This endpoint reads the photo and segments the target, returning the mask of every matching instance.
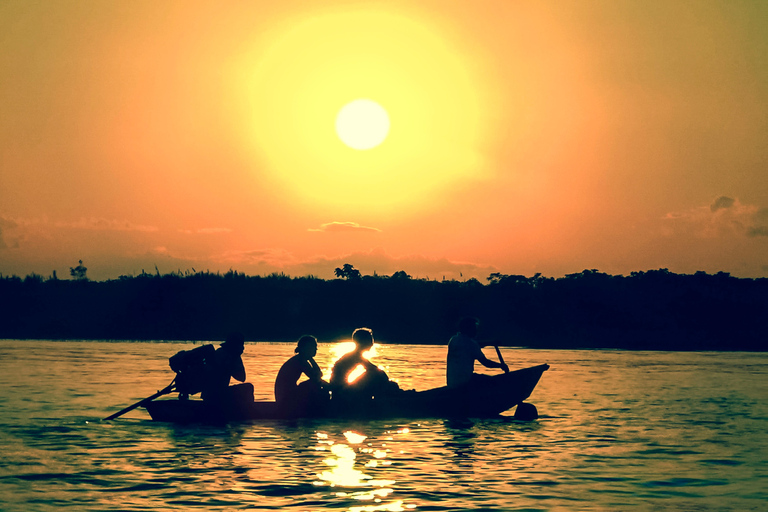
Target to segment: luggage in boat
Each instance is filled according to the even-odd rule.
[[[206,361],[213,357],[215,350],[214,345],[208,344],[196,348],[191,350],[184,350],[180,351],[173,356],[169,358],[169,364],[171,368],[177,375],[175,380],[176,390],[180,393],[179,397],[183,399],[187,398],[191,395],[201,392],[205,381],[205,367]]]

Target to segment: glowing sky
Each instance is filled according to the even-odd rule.
[[[364,274],[390,274],[399,270],[428,279],[486,277],[491,273],[556,276],[592,268],[614,274],[661,268],[680,273],[725,271],[744,278],[768,275],[768,2],[750,1],[474,1],[101,2],[97,1],[42,2],[6,0],[0,4],[0,274],[63,276],[82,258],[92,279],[108,279],[145,271],[208,270],[332,277],[334,268],[350,262]],[[340,108],[359,97],[373,100],[386,109],[391,124],[385,142],[365,152],[350,148],[340,141],[333,126]]]

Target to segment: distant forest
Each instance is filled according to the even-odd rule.
[[[459,317],[470,315],[480,318],[480,340],[490,344],[536,348],[614,348],[655,350],[730,350],[763,351],[768,350],[768,279],[740,279],[726,273],[681,275],[660,269],[615,276],[591,270],[558,278],[492,273],[484,283],[474,279],[464,281],[415,279],[401,271],[390,276],[362,275],[350,263],[336,269],[337,279],[326,280],[315,277],[291,277],[281,274],[250,276],[232,270],[224,274],[207,272],[146,273],[105,281],[90,281],[82,264],[70,269],[71,279],[47,278],[34,274],[24,278],[0,275],[0,339],[187,340],[221,341],[230,331],[242,331],[249,341],[293,341],[304,334],[314,334],[322,342],[349,336],[355,327],[372,327],[376,340],[387,343],[444,344],[455,331]]]

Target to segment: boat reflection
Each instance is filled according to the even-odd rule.
[[[447,473],[471,473],[474,471],[476,434],[473,429],[475,425],[473,421],[469,420],[446,420],[444,423],[446,435],[446,439],[444,446],[452,452],[452,460],[453,464],[444,471]]]

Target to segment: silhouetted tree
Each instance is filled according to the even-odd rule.
[[[86,269],[81,263],[69,271],[74,279],[61,281],[32,274],[24,278],[0,275],[0,339],[136,339],[214,340],[236,327],[251,340],[293,341],[305,331],[327,340],[337,339],[359,324],[373,326],[382,342],[446,343],[460,316],[473,315],[482,318],[484,339],[500,339],[506,344],[540,348],[607,347],[650,350],[768,350],[768,279],[737,279],[727,273],[680,275],[661,269],[614,276],[591,269],[559,278],[492,273],[486,286],[476,279],[432,281],[412,278],[400,270],[387,279],[362,275],[349,263],[336,270],[337,277],[356,280],[352,283],[308,277],[292,278],[280,272],[265,276],[250,276],[231,270],[225,273],[202,272],[142,273],[101,282],[85,279]]]
[[[360,271],[356,269],[350,263],[345,263],[342,268],[337,268],[333,271],[337,277],[349,280],[358,280],[362,278]]]
[[[78,266],[74,268],[70,267],[70,274],[73,279],[77,281],[87,281],[88,279],[87,274],[86,276],[87,268],[83,264],[83,260],[79,260]]]

